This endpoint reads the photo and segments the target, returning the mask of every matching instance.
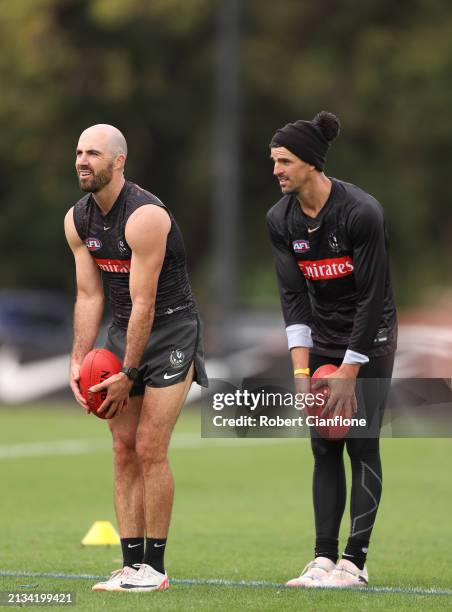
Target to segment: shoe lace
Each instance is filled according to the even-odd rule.
[[[120,574],[124,572],[125,568],[124,567],[113,571],[110,575],[110,579],[112,579],[119,576]]]
[[[145,567],[147,567],[143,564],[136,563],[138,564],[133,564],[133,566],[132,567],[136,569],[136,576],[140,576],[141,577],[145,572]]]
[[[143,564],[134,564],[134,566],[132,566],[137,568],[136,579],[153,577],[156,575],[156,571],[150,566],[147,564],[141,563]]]
[[[122,568],[118,570],[114,570],[110,575],[110,578],[116,578],[116,576],[120,576],[119,575],[123,570],[125,568],[121,567]]]
[[[317,563],[315,559],[314,559],[305,566],[301,574],[302,575],[303,575],[313,569],[320,569],[326,571],[326,570]]]
[[[359,576],[357,575],[352,571],[346,568],[342,567],[336,567],[333,571],[334,575],[341,578],[345,578],[347,574],[351,575],[355,578],[359,578]]]

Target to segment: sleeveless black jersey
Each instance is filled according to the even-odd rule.
[[[382,356],[395,350],[397,337],[397,320],[389,271],[387,235],[382,207],[374,198],[355,186],[332,178],[331,195],[317,216],[312,218],[304,214],[295,195],[286,195],[270,209],[266,217],[274,255],[283,314],[286,326],[303,323],[311,328],[314,346],[311,352],[341,358],[347,349],[372,357]]]
[[[157,197],[133,183],[126,181],[117,199],[108,214],[103,216],[92,195],[88,194],[76,203],[73,210],[73,216],[76,230],[102,273],[103,280],[107,286],[114,324],[126,330],[132,307],[129,285],[130,268],[132,251],[125,238],[125,229],[128,218],[138,208],[144,205],[154,205],[164,208],[170,216],[171,226],[167,239],[165,256],[159,278],[156,297],[155,316],[163,321],[163,317],[184,311],[197,312],[187,274],[185,250],[182,235],[171,213]]]

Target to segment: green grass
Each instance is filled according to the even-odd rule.
[[[293,610],[301,608],[312,610],[406,610],[426,610],[452,607],[452,596],[407,594],[403,593],[309,592],[288,589],[175,584],[168,592],[145,594],[95,594],[89,591],[94,580],[1,576],[1,572],[21,572],[105,575],[121,564],[120,547],[81,547],[81,540],[95,519],[115,522],[112,499],[112,471],[107,424],[65,405],[58,408],[0,408],[0,479],[2,490],[0,509],[0,589],[77,591],[77,610],[143,610],[149,608],[171,610]],[[229,446],[214,446],[214,440],[196,440],[200,429],[199,416],[188,409],[177,425],[175,442],[192,441],[185,448],[177,444],[170,452],[176,480],[176,497],[166,562],[171,577],[178,579],[213,579],[258,581],[281,583],[296,575],[313,554],[313,516],[310,496],[312,461],[308,440],[281,440],[270,443],[232,440]],[[450,439],[383,439],[382,448],[384,471],[384,491],[368,564],[372,587],[451,589],[450,566],[450,544],[452,540],[450,471],[452,448]],[[12,444],[69,440],[90,440],[99,445],[86,453],[1,458],[1,451]],[[345,541],[348,523],[345,519],[341,543]]]

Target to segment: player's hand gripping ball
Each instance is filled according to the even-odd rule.
[[[317,425],[315,428],[320,435],[324,438],[334,440],[340,439],[346,436],[350,428],[350,426],[338,423],[337,425]],[[316,403],[313,407],[307,408],[307,412],[309,415],[316,416],[320,419],[334,418],[332,414],[326,414],[322,416],[323,411],[330,394],[330,387],[326,385],[312,392],[317,395],[321,393],[324,397],[324,401]],[[318,367],[311,377],[313,380],[325,378],[337,371],[338,368],[331,363]],[[344,419],[344,412],[341,411],[340,416]]]
[[[111,376],[120,372],[122,365],[118,358],[111,352],[105,349],[94,349],[85,356],[80,368],[80,377],[79,384],[82,395],[86,401],[91,412],[100,418],[105,419],[104,413],[98,413],[97,411],[107,396],[107,388],[101,391],[96,393],[89,392],[89,388],[103,382]]]

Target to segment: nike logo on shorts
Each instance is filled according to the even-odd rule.
[[[163,377],[166,380],[176,377],[180,375],[185,371],[183,370],[173,374],[168,374],[166,371]]]

